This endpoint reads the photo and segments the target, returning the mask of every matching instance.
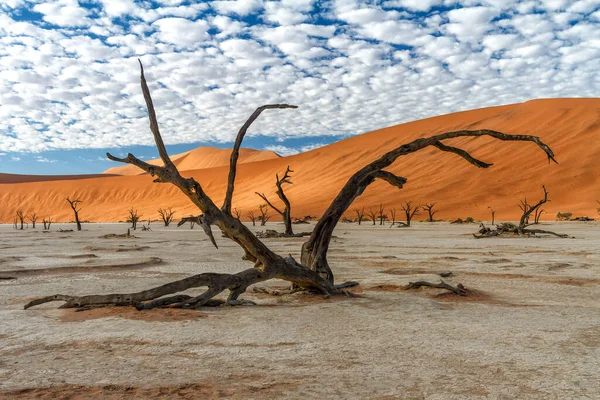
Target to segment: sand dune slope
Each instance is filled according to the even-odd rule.
[[[173,161],[180,171],[184,171],[217,167],[229,165],[229,159],[231,154],[231,150],[212,147],[200,147],[193,150],[171,156]],[[238,163],[240,164],[277,158],[281,157],[272,151],[267,151],[244,148],[241,148]],[[144,172],[132,165],[125,165],[111,168],[103,172],[105,174],[128,175],[140,175]],[[147,161],[154,165],[164,165],[160,159],[156,159]]]
[[[486,138],[452,140],[448,144],[459,145],[480,159],[495,164],[487,170],[478,169],[453,154],[441,152],[433,148],[399,159],[389,170],[409,179],[403,190],[397,190],[382,182],[375,182],[355,203],[355,207],[376,207],[382,202],[384,206],[398,208],[402,201],[439,202],[439,219],[472,216],[480,219],[489,218],[490,207],[496,209],[496,218],[501,220],[514,219],[519,215],[518,203],[525,195],[530,201],[539,199],[542,183],[549,189],[551,201],[546,207],[545,219],[553,219],[557,211],[572,212],[577,215],[596,216],[596,199],[600,199],[600,165],[597,161],[600,153],[600,99],[546,99],[517,104],[456,113],[399,125],[353,137],[309,152],[287,157],[245,163],[239,168],[234,205],[244,212],[256,209],[261,202],[254,192],[264,192],[274,197],[274,175],[290,165],[294,171],[293,182],[287,193],[292,202],[294,216],[321,214],[352,173],[389,150],[416,138],[452,130],[488,128],[508,133],[537,135],[554,149],[559,165],[548,164],[544,154],[531,143],[505,143]],[[43,215],[51,215],[59,220],[71,220],[70,210],[64,199],[67,195],[82,198],[84,205],[82,218],[92,221],[116,221],[125,219],[127,207],[136,206],[146,217],[157,218],[156,208],[172,206],[180,216],[198,212],[182,194],[168,184],[153,184],[150,175],[132,176],[112,176],[73,180],[0,185],[0,219],[10,223],[17,207]],[[184,175],[194,176],[219,205],[223,199],[228,166],[213,167],[186,171]],[[183,170],[189,168],[184,154],[179,162]]]

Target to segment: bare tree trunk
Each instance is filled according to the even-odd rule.
[[[494,225],[495,225],[495,210],[492,209],[491,212],[491,216],[492,216],[491,220],[491,224]]]
[[[26,217],[24,212],[21,208],[16,211],[16,215],[20,223],[20,230],[23,230],[24,228],[25,219]]]
[[[457,137],[489,136],[501,140],[531,141],[541,147],[553,161],[553,151],[536,137],[519,135],[510,135],[488,130],[451,132],[417,140],[388,152],[379,159],[369,164],[353,175],[344,186],[318,222],[309,239],[302,247],[302,265],[290,257],[284,258],[273,252],[243,224],[231,215],[231,202],[234,191],[236,164],[242,140],[249,126],[264,110],[272,108],[294,108],[284,104],[259,107],[239,131],[230,160],[230,171],[226,196],[222,207],[218,208],[194,178],[183,178],[169,157],[162,139],[149,90],[145,80],[142,67],[141,84],[148,110],[151,131],[164,166],[151,165],[130,154],[125,158],[118,158],[107,153],[108,158],[114,161],[132,164],[156,177],[156,182],[168,182],[178,187],[202,212],[198,222],[216,246],[210,228],[212,224],[218,226],[226,237],[237,243],[245,252],[244,259],[254,263],[254,267],[235,274],[213,273],[204,273],[169,283],[141,292],[120,294],[73,296],[59,294],[33,300],[25,305],[26,308],[52,301],[64,301],[63,307],[100,307],[108,305],[133,305],[140,309],[159,307],[197,308],[208,304],[215,296],[228,289],[229,293],[227,301],[231,304],[240,304],[238,298],[250,285],[273,278],[282,279],[304,288],[308,288],[328,296],[344,293],[343,289],[351,284],[334,285],[332,272],[327,263],[327,251],[335,225],[354,200],[377,178],[383,179],[398,187],[402,187],[407,180],[382,170],[400,157],[430,146],[457,154],[476,166],[485,168],[491,166],[474,158],[463,150],[444,145],[440,141]],[[195,287],[207,287],[206,292],[194,297],[177,293]]]
[[[173,220],[174,218],[175,211],[170,208],[166,209],[160,208],[159,207],[158,212],[162,219],[165,227],[168,227]]]
[[[434,222],[434,215],[438,212],[437,210],[435,211],[433,210],[435,206],[437,203],[433,202],[435,203],[426,203],[423,205],[421,207],[428,212],[428,222]]]
[[[406,227],[410,227],[411,225],[411,221],[414,216],[420,213],[420,206],[412,207],[412,201],[407,201],[404,205],[400,205],[405,214],[406,221],[405,225]]]
[[[284,223],[285,231],[285,235],[293,236],[293,233],[291,217],[291,205],[289,200],[285,194],[282,185],[285,184],[293,184],[289,179],[292,171],[288,165],[283,177],[280,179],[278,174],[276,174],[276,183],[277,189],[276,194],[284,204],[285,207],[283,211],[273,205],[264,194],[256,192],[256,194],[262,198],[266,202],[268,206],[281,215]]]
[[[357,216],[357,221],[360,226],[364,218],[365,212],[364,206],[361,210],[357,209],[354,210]]]
[[[254,213],[254,211],[249,211],[248,214],[247,214],[252,223],[253,226],[256,226],[256,217]]]
[[[72,200],[68,197],[66,199],[67,203],[68,202],[72,209],[74,213],[75,220],[78,232],[79,231],[81,231],[81,224],[79,218],[79,214],[78,214],[81,209],[80,205],[81,201],[81,200],[78,199]]]

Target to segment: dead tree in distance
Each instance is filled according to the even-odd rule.
[[[66,199],[67,203],[68,202],[74,213],[75,221],[77,226],[77,230],[81,232],[81,224],[79,218],[79,213],[81,209],[80,203],[82,203],[80,199],[71,200],[68,196]]]
[[[251,221],[253,226],[256,226],[256,217],[254,213],[254,211],[249,211],[247,214],[248,217]]]
[[[377,212],[371,208],[367,212],[368,219],[371,220],[373,225],[376,225],[377,216]]]
[[[542,186],[544,197],[535,204],[532,205],[527,203],[526,200],[521,202],[520,208],[527,211],[524,211],[521,217],[518,225],[511,223],[504,223],[497,225],[496,229],[487,228],[484,224],[481,223],[479,233],[472,236],[479,239],[482,238],[497,237],[503,235],[516,235],[533,236],[537,234],[545,234],[552,235],[563,238],[567,238],[569,235],[555,233],[555,232],[538,229],[528,229],[530,216],[544,204],[549,201],[548,196],[549,194],[544,186]]]
[[[402,225],[400,226],[410,227],[411,225],[411,221],[415,215],[421,214],[420,213],[420,206],[417,206],[413,207],[412,205],[412,201],[409,201],[404,203],[401,207],[405,214],[406,223],[401,223]]]
[[[397,214],[396,208],[391,208],[390,211],[391,218],[392,224],[391,222],[390,228],[396,224],[396,212]]]
[[[170,207],[168,209],[158,208],[158,213],[163,221],[165,227],[168,227],[173,220],[174,218],[175,211]]]
[[[357,221],[360,226],[363,220],[364,220],[365,214],[365,209],[363,206],[362,209],[356,209],[354,210],[357,216]]]
[[[36,229],[36,224],[38,217],[37,213],[33,212],[31,213],[30,213],[28,217],[32,224],[32,228]]]
[[[128,222],[132,224],[131,228],[136,231],[137,225],[143,214],[139,214],[138,211],[131,207],[128,211],[128,216],[129,214],[127,221]]]
[[[141,69],[141,83],[148,110],[151,131],[164,166],[151,165],[130,154],[124,158],[118,158],[107,153],[108,158],[114,161],[132,164],[156,177],[155,182],[168,182],[179,188],[203,213],[199,219],[199,223],[210,231],[211,224],[219,227],[225,236],[239,245],[245,251],[244,259],[254,263],[253,267],[234,274],[222,273],[203,273],[161,285],[141,292],[99,295],[73,296],[59,294],[33,300],[25,305],[25,309],[52,301],[65,301],[61,308],[72,308],[114,306],[134,306],[138,309],[150,309],[155,307],[198,308],[213,302],[212,298],[229,289],[228,304],[240,304],[239,296],[251,285],[275,278],[288,281],[302,288],[310,289],[326,296],[343,294],[346,284],[334,285],[334,276],[327,262],[327,252],[336,224],[352,203],[376,179],[382,179],[401,189],[408,179],[384,170],[399,158],[431,146],[458,155],[477,167],[486,168],[492,166],[475,158],[464,150],[442,144],[444,140],[460,137],[475,137],[486,136],[505,141],[529,141],[537,144],[546,154],[551,161],[555,159],[551,149],[536,137],[523,135],[511,135],[492,130],[456,131],[419,139],[391,150],[353,174],[340,191],[317,223],[309,239],[302,246],[302,263],[299,263],[290,256],[284,258],[274,252],[261,241],[243,224],[231,214],[231,201],[233,196],[239,149],[249,126],[264,110],[278,108],[296,108],[286,104],[260,106],[240,129],[232,151],[226,194],[223,206],[219,208],[195,179],[182,177],[168,155],[161,135],[149,90]],[[195,287],[207,287],[206,291],[197,296],[176,294]]]
[[[235,216],[239,221],[241,217],[241,210],[237,209],[239,208],[234,208],[233,213],[234,217]]]
[[[48,218],[43,218],[42,222],[43,222],[44,231],[45,230],[49,230],[52,222],[53,222],[51,217],[46,217]]]
[[[268,221],[270,218],[270,216],[268,214],[268,207],[266,204],[263,204],[259,205],[259,211],[261,214],[258,218],[261,223],[261,226],[265,226]]]
[[[264,193],[255,192],[258,196],[262,198],[270,208],[281,215],[284,223],[285,230],[284,234],[292,236],[293,234],[292,224],[291,217],[291,205],[289,200],[285,194],[283,188],[283,184],[293,184],[289,179],[292,171],[289,166],[288,166],[282,178],[280,179],[278,174],[276,174],[276,185],[277,189],[276,194],[284,204],[284,208],[283,211],[273,205],[268,199]]]
[[[384,221],[388,219],[388,217],[385,213],[385,210],[382,204],[380,203],[379,209],[378,216],[377,216],[380,221],[380,225],[384,225]]]
[[[437,203],[435,202],[431,203],[425,203],[425,204],[421,206],[428,214],[428,218],[427,222],[434,222],[434,218],[435,214],[439,211],[435,210],[434,212],[434,208]]]
[[[17,209],[16,213],[16,217],[19,222],[20,222],[20,230],[23,230],[24,228],[25,220],[26,216],[23,210],[21,209]],[[16,227],[16,222],[15,225]]]
[[[491,209],[491,225],[495,225],[495,210],[493,209]]]
[[[534,224],[539,224],[539,221],[541,216],[545,211],[544,209],[538,208],[534,213]]]

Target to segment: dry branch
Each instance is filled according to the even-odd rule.
[[[453,286],[441,280],[440,283],[433,283],[425,281],[418,281],[416,282],[411,282],[404,288],[405,290],[416,289],[423,287],[430,287],[444,289],[461,296],[468,296],[468,291],[460,282],[457,286]]]
[[[276,174],[276,188],[277,186],[276,194],[284,204],[284,208],[285,209],[281,210],[272,204],[268,199],[264,193],[255,192],[258,196],[262,198],[270,208],[281,215],[284,223],[285,229],[285,234],[290,236],[293,235],[293,231],[291,217],[291,205],[289,200],[285,194],[283,188],[283,184],[293,184],[290,180],[290,173],[293,172],[288,166],[282,178],[280,179],[278,174]]]
[[[213,298],[226,290],[230,290],[227,301],[231,304],[240,304],[238,298],[250,285],[275,278],[288,281],[299,287],[310,289],[327,297],[338,294],[351,294],[343,290],[344,284],[335,286],[333,274],[327,262],[327,251],[336,224],[352,203],[376,179],[381,179],[400,189],[406,183],[406,179],[383,170],[399,158],[430,146],[454,153],[478,167],[486,168],[491,165],[477,160],[464,151],[443,145],[441,141],[458,137],[473,137],[486,136],[505,141],[526,141],[535,143],[544,151],[550,160],[555,160],[551,149],[536,137],[523,135],[509,135],[496,131],[486,130],[450,132],[416,140],[392,150],[359,170],[345,184],[318,222],[309,239],[302,247],[302,259],[300,264],[291,257],[284,258],[271,250],[237,219],[231,215],[231,208],[239,147],[248,128],[263,110],[270,108],[295,108],[288,105],[270,105],[259,107],[246,122],[239,132],[232,152],[226,197],[222,207],[218,208],[195,179],[182,177],[168,155],[162,139],[149,90],[141,67],[141,84],[148,111],[150,126],[163,166],[151,165],[130,154],[124,158],[118,158],[107,153],[107,157],[114,161],[132,164],[156,177],[155,182],[168,182],[179,188],[202,213],[198,221],[215,244],[210,227],[215,224],[226,236],[244,249],[244,259],[253,262],[255,266],[235,274],[204,273],[136,293],[77,296],[60,294],[30,301],[25,308],[53,301],[64,301],[63,307],[99,307],[109,305],[133,305],[140,309],[163,307],[197,308],[215,302]],[[206,291],[195,297],[177,294],[188,289],[206,286]]]

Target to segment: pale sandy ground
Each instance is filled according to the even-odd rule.
[[[37,230],[13,231],[11,226],[0,226],[0,274],[17,276],[17,280],[0,280],[0,391],[8,398],[187,398],[191,399],[225,397],[240,399],[288,398],[391,399],[594,399],[600,398],[600,225],[593,223],[564,223],[545,226],[577,237],[573,239],[474,239],[469,235],[478,227],[419,223],[409,229],[339,224],[330,255],[338,280],[360,280],[360,298],[323,299],[305,294],[274,299],[248,291],[243,297],[257,301],[259,306],[227,307],[199,311],[155,310],[140,313],[129,308],[77,312],[55,308],[61,303],[51,303],[25,311],[21,308],[29,298],[57,293],[82,294],[139,290],[204,271],[236,272],[250,265],[240,260],[242,250],[219,236],[220,250],[212,249],[199,229],[152,226],[153,232],[135,232],[137,239],[99,239],[100,234],[125,232],[123,224],[85,224],[83,232],[59,233],[57,223],[50,234]],[[417,279],[438,280],[434,272],[453,271],[455,276],[447,280],[480,291],[469,300],[446,295],[434,289],[403,292],[399,287]],[[298,255],[301,239],[269,239],[269,244],[282,254]],[[283,282],[268,282],[279,287]]]

